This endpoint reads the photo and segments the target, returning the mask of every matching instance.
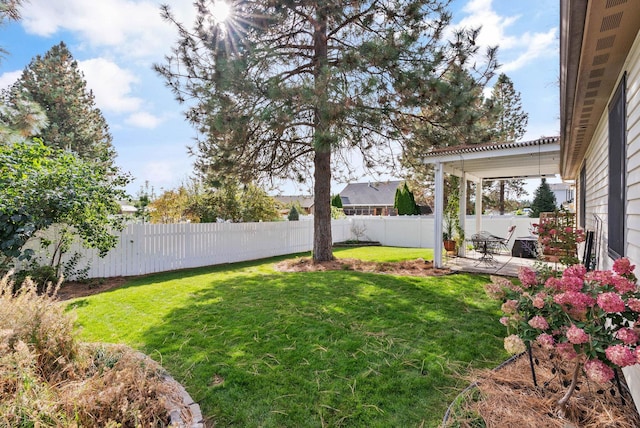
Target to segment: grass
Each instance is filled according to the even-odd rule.
[[[438,426],[448,404],[465,385],[458,375],[471,367],[492,367],[506,358],[502,348],[503,327],[498,323],[500,312],[497,303],[486,298],[482,287],[489,279],[484,276],[462,274],[424,278],[361,273],[350,271],[284,273],[275,271],[272,266],[283,257],[266,260],[152,275],[131,280],[122,288],[74,301],[83,339],[91,341],[123,342],[139,349],[163,364],[187,389],[209,419],[219,427],[385,427]],[[335,251],[336,256],[381,261],[395,261],[433,255],[420,249],[368,247]]]

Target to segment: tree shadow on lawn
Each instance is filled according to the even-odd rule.
[[[170,312],[141,335],[145,351],[164,365],[187,389],[217,426],[419,426],[436,426],[461,383],[457,374],[471,366],[493,366],[505,357],[502,347],[503,328],[498,322],[499,308],[485,296],[482,286],[487,280],[479,276],[456,275],[434,278],[415,278],[339,271],[302,273],[243,275],[212,282],[190,296],[188,303]]]

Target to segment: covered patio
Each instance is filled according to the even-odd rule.
[[[537,140],[521,142],[469,145],[436,149],[424,155],[423,161],[434,166],[435,197],[434,210],[434,263],[436,267],[443,267],[443,243],[441,238],[443,231],[444,194],[444,173],[460,177],[460,208],[459,213],[460,225],[464,230],[466,217],[467,181],[476,182],[475,209],[476,231],[482,230],[482,184],[484,180],[501,180],[555,177],[560,171],[560,145],[558,137],[545,137]],[[464,255],[466,249],[462,247],[460,255]]]

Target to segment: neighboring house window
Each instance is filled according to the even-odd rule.
[[[579,192],[579,218],[580,226],[584,229],[586,229],[586,164],[583,164],[582,168],[580,172],[579,184],[580,188]]]
[[[608,212],[608,253],[613,258],[618,258],[625,255],[625,248],[626,212],[625,207],[626,203],[626,74],[625,74],[614,94],[609,107],[609,177]]]

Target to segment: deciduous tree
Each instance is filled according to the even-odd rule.
[[[32,141],[0,145],[0,252],[7,259],[16,258],[29,258],[33,253],[24,249],[24,244],[38,232],[55,223],[67,225],[82,238],[86,247],[98,249],[102,257],[117,243],[117,237],[112,234],[112,230],[120,228],[122,222],[115,216],[119,211],[118,201],[125,198],[124,186],[128,183],[129,177],[121,174],[116,168],[98,165],[82,160],[73,153],[45,146],[41,140],[36,138]]]
[[[451,42],[443,40],[443,33],[451,19],[442,2],[433,0],[323,1],[310,0],[292,1],[260,0],[232,1],[232,18],[217,25],[206,0],[195,0],[198,14],[193,31],[176,20],[167,6],[163,7],[163,16],[178,27],[179,41],[164,65],[155,65],[179,100],[188,103],[187,117],[198,129],[202,138],[192,150],[199,155],[198,168],[222,176],[234,176],[244,183],[260,178],[291,178],[304,181],[309,171],[313,171],[314,193],[314,261],[332,260],[330,188],[332,168],[349,169],[349,155],[355,151],[362,157],[364,166],[370,168],[396,162],[401,149],[419,152],[434,142],[419,137],[417,131],[428,122],[434,129],[462,116],[450,108],[464,109],[466,104],[456,101],[461,92],[455,79],[444,79],[453,69],[470,67],[472,57],[477,51],[475,30],[460,31]],[[478,81],[488,77],[496,66],[492,49],[483,69],[478,71]],[[432,106],[432,115],[420,115],[420,108]]]

